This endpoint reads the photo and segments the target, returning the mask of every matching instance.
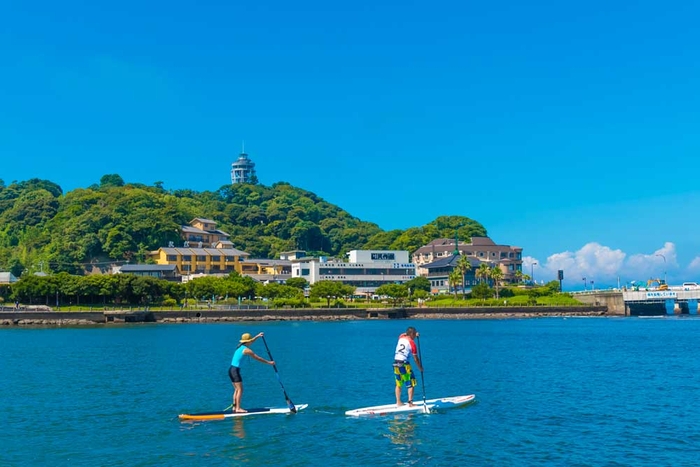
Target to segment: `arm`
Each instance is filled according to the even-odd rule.
[[[262,363],[265,363],[270,365],[274,365],[274,361],[265,359],[256,355],[253,351],[248,348],[244,351],[244,355],[247,355],[256,360]]]
[[[420,372],[423,372],[423,367],[419,357],[416,353],[413,353],[413,358]]]

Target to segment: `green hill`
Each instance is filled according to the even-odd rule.
[[[167,245],[169,241],[180,242],[179,228],[197,216],[216,220],[220,229],[228,232],[234,245],[256,257],[276,258],[284,250],[302,249],[314,254],[341,255],[353,249],[403,249],[412,251],[435,238],[452,237],[458,226],[460,238],[486,235],[486,229],[474,220],[459,216],[443,216],[424,226],[400,230],[384,231],[375,224],[363,221],[312,193],[283,182],[270,186],[242,184],[222,186],[218,191],[165,190],[159,181],[152,186],[125,183],[119,175],[103,175],[99,184],[64,193],[60,186],[50,181],[35,179],[13,183],[7,186],[0,180],[0,270],[9,270],[18,276],[25,270],[78,273],[118,261],[142,262],[146,252]]]

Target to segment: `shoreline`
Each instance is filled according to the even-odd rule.
[[[131,311],[77,312],[35,312],[17,311],[0,313],[0,328],[43,326],[92,326],[122,324],[155,323],[198,323],[274,321],[328,321],[433,319],[445,320],[484,319],[526,319],[549,317],[582,317],[625,316],[618,314],[610,314],[606,306],[554,307],[535,306],[537,307],[483,307],[461,308],[439,308],[315,309],[292,309],[183,311],[179,310],[153,312],[143,310]]]

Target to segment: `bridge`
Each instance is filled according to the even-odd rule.
[[[676,290],[672,289],[667,289],[623,290],[623,299],[631,314],[642,315],[656,315],[663,314],[670,315],[681,314],[698,315],[698,301],[700,298],[700,290],[696,289],[691,290],[685,289]]]
[[[629,316],[657,316],[683,314],[690,315],[698,315],[698,302],[700,298],[700,289],[669,289],[663,290],[650,288],[638,290],[625,289],[600,290],[581,292],[576,292],[572,294],[576,299],[586,304],[607,306],[610,314],[615,314]]]

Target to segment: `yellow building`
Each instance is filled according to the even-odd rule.
[[[186,247],[193,246],[199,248],[209,248],[214,247],[218,242],[228,247],[232,247],[229,234],[216,228],[218,222],[203,218],[195,218],[187,225],[181,226],[181,237],[186,243]]]
[[[163,247],[149,253],[148,257],[159,265],[176,265],[179,275],[202,274],[227,274],[233,271],[259,279],[267,280],[268,276],[276,280],[291,277],[291,261],[283,259],[278,260],[266,259],[249,259],[250,254],[234,248],[228,233],[218,230],[215,221],[203,218],[194,218],[189,224],[181,227],[181,236],[184,241],[183,247],[175,247],[172,241],[168,247]]]
[[[198,273],[211,274],[226,274],[235,270],[242,274],[243,272],[242,264],[250,254],[234,248],[226,247],[220,243],[216,248],[194,248],[162,247],[155,251],[150,252],[148,256],[157,264],[166,265],[176,265],[179,274],[186,275]]]

